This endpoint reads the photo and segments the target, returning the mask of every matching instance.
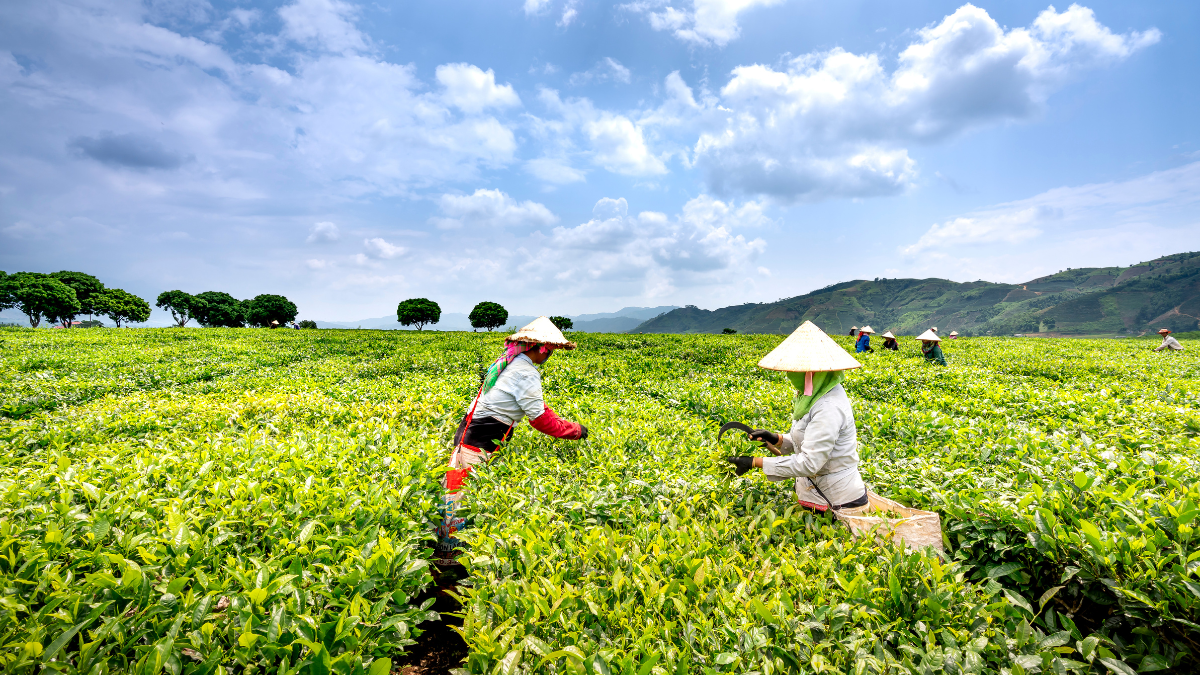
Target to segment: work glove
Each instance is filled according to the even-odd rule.
[[[749,440],[757,442],[761,442],[772,445],[778,446],[781,440],[780,434],[764,429],[756,429],[748,434]]]
[[[581,433],[579,440],[586,440],[588,437],[588,428],[580,423]]]
[[[753,468],[753,457],[745,456],[733,456],[724,458],[733,465],[736,476],[741,476]]]

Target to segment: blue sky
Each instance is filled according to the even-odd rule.
[[[1200,247],[1199,9],[1196,3],[1043,3],[867,2],[818,3],[800,0],[637,0],[607,4],[578,0],[448,1],[389,4],[327,0],[280,2],[10,0],[0,10],[0,270],[83,270],[149,299],[167,289],[285,294],[300,306],[302,319],[348,320],[389,314],[404,297],[430,297],[452,312],[492,299],[521,314],[581,314],[632,305],[693,304],[708,308],[787,297],[852,278],[910,276],[1017,282],[1068,267],[1124,264]]]

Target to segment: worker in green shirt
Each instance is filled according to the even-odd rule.
[[[932,330],[928,330],[920,335],[916,338],[921,341],[921,350],[926,360],[937,363],[943,366],[947,365],[946,361],[940,346],[941,338]]]

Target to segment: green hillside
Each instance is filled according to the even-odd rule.
[[[942,279],[883,279],[846,281],[807,294],[771,303],[752,303],[709,311],[688,305],[642,323],[631,332],[658,333],[718,333],[729,327],[741,333],[788,333],[805,320],[811,320],[828,333],[847,333],[852,326],[870,325],[880,333],[890,330],[899,335],[915,335],[934,325],[944,334],[954,330],[966,335],[1037,333],[1052,335],[1115,334],[1137,334],[1164,326],[1179,331],[1196,329],[1200,315],[1200,252],[1175,254],[1128,267],[1082,268],[1068,270],[1020,284],[981,282],[960,283]]]

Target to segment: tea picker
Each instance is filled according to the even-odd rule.
[[[444,482],[446,493],[442,507],[443,523],[438,529],[437,564],[452,564],[460,543],[454,536],[466,526],[466,520],[455,513],[463,494],[463,483],[474,468],[488,462],[498,445],[508,438],[515,426],[524,418],[528,418],[532,427],[548,436],[572,440],[587,439],[588,431],[583,425],[559,418],[543,401],[540,372],[537,367],[549,359],[554,350],[576,348],[547,317],[543,315],[506,339],[504,351],[488,369],[479,390],[454,434],[454,448]]]
[[[749,431],[749,437],[779,452],[777,457],[728,457],[739,476],[754,468],[761,468],[770,481],[776,482],[794,477],[796,493],[801,505],[818,510],[862,506],[868,504],[867,489],[859,472],[855,420],[849,399],[842,385],[846,370],[862,367],[855,359],[810,321],[806,321],[782,343],[759,362],[758,366],[772,370],[784,371],[796,390],[790,431],[782,433],[759,429]]]
[[[936,514],[909,508],[868,491],[858,468],[857,436],[853,409],[843,386],[845,371],[861,367],[858,362],[810,321],[806,322],[757,364],[762,368],[784,371],[795,390],[791,429],[781,433],[751,428],[739,422],[729,422],[720,429],[718,440],[727,430],[736,429],[747,432],[751,440],[760,442],[776,456],[772,457],[727,456],[738,477],[757,467],[773,482],[794,478],[799,505],[821,512],[832,509],[836,517],[847,524],[855,535],[870,532],[891,537],[911,547],[932,547],[940,552],[942,548],[940,520]],[[903,516],[897,520],[867,515],[873,511],[895,512]]]

